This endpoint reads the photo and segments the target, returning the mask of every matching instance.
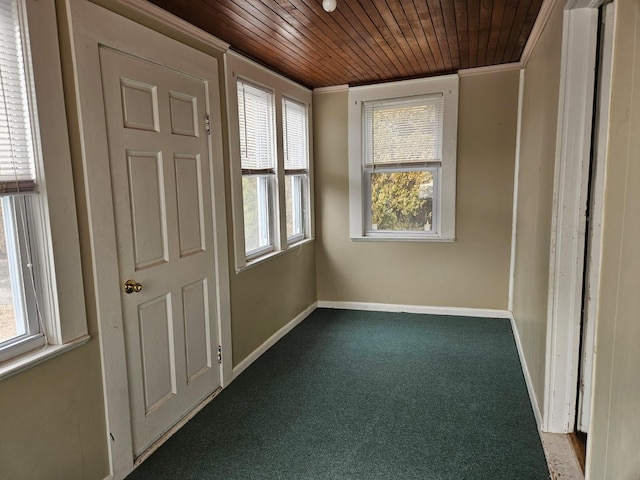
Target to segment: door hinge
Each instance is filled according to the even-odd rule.
[[[211,136],[211,129],[210,116],[207,112],[207,114],[205,114],[205,126],[207,135]]]
[[[220,344],[218,347],[218,355],[217,353],[218,364],[222,364],[222,352]]]

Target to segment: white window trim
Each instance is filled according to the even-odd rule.
[[[38,201],[32,202],[39,211],[37,230],[40,264],[46,278],[51,279],[43,288],[43,305],[49,314],[44,318],[49,344],[0,363],[0,379],[10,376],[88,341],[88,335],[75,200],[62,79],[55,6],[52,2],[26,0],[25,5],[32,71],[37,108],[37,122],[36,127],[39,131],[39,149],[44,160],[38,167],[43,175],[39,181]]]
[[[350,236],[353,241],[401,241],[446,242],[455,240],[456,164],[458,101],[458,74],[429,78],[403,81],[349,88],[348,122],[349,140],[349,204]],[[407,232],[391,232],[367,234],[365,208],[367,203],[364,198],[365,190],[363,162],[362,127],[362,102],[416,96],[441,92],[444,99],[443,120],[443,144],[441,170],[438,185],[440,189],[439,214],[439,227],[437,233],[414,234]]]
[[[230,151],[231,193],[233,228],[233,241],[236,273],[276,257],[314,238],[313,201],[312,91],[288,79],[268,70],[260,65],[232,51],[227,51],[224,56],[225,63],[228,130]],[[277,162],[276,167],[276,189],[273,193],[274,214],[272,219],[275,232],[273,249],[266,250],[257,256],[254,251],[249,258],[245,251],[243,202],[238,123],[237,82],[238,78],[273,92],[275,105]],[[307,195],[305,203],[308,212],[305,219],[305,238],[294,238],[290,243],[287,238],[286,224],[285,174],[284,167],[283,132],[283,109],[282,104],[284,98],[306,105],[308,117],[307,125],[309,146],[308,182]]]

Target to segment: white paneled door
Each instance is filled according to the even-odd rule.
[[[120,278],[134,454],[139,455],[182,417],[220,386],[220,369],[218,363],[218,338],[213,216],[211,194],[209,124],[209,108],[206,82],[182,72],[101,46],[100,62],[106,117]]]

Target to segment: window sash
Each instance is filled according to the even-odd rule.
[[[8,270],[11,287],[12,301],[17,330],[17,335],[0,343],[0,361],[10,358],[47,343],[41,328],[37,304],[40,293],[36,291],[38,284],[36,280],[38,274],[35,270],[37,266],[31,246],[31,239],[34,234],[30,231],[31,201],[30,196],[15,196],[2,198],[2,221],[4,222],[7,253]]]
[[[442,160],[444,113],[444,101],[442,93],[436,93],[414,97],[369,101],[363,102],[362,117],[363,162],[364,166],[418,164],[424,166],[440,164]]]
[[[17,0],[0,1],[0,195],[35,192],[37,188],[36,182],[35,151],[33,140],[33,120],[29,102],[30,74],[26,68],[29,49],[23,39],[19,5]]]
[[[275,189],[274,184],[276,180],[275,175],[243,175],[243,212],[245,239],[245,255],[247,260],[251,260],[274,250],[274,202],[273,193]],[[245,180],[255,180],[255,199],[249,186]],[[254,205],[249,204],[251,199]]]
[[[298,173],[285,176],[286,217],[287,229],[287,242],[289,245],[305,239],[305,221],[306,218],[305,211],[307,192],[308,177],[306,173]]]
[[[285,171],[306,171],[308,168],[309,147],[308,134],[308,117],[306,105],[287,98],[283,98],[283,129],[284,165]]]
[[[285,97],[282,102],[283,108],[283,139],[285,178],[285,199],[287,244],[290,245],[305,239],[307,209],[306,209],[308,177],[309,151],[308,124],[308,110],[307,105]]]
[[[243,80],[237,80],[238,109],[241,165],[241,169],[254,171],[275,170],[276,162],[274,94],[269,91],[248,83]]]
[[[385,168],[365,168],[363,173],[364,193],[364,203],[365,235],[371,237],[388,237],[391,235],[395,237],[415,238],[436,237],[440,234],[440,226],[441,216],[440,212],[441,170],[440,166],[409,168],[400,168],[393,166]],[[373,196],[372,175],[377,174],[409,173],[413,172],[431,172],[432,176],[431,190],[430,195],[423,197],[431,199],[431,226],[430,230],[418,230],[396,229],[373,228]]]

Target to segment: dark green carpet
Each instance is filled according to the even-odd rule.
[[[508,320],[318,309],[259,359],[134,472],[128,479],[419,479],[544,480],[549,476]]]

